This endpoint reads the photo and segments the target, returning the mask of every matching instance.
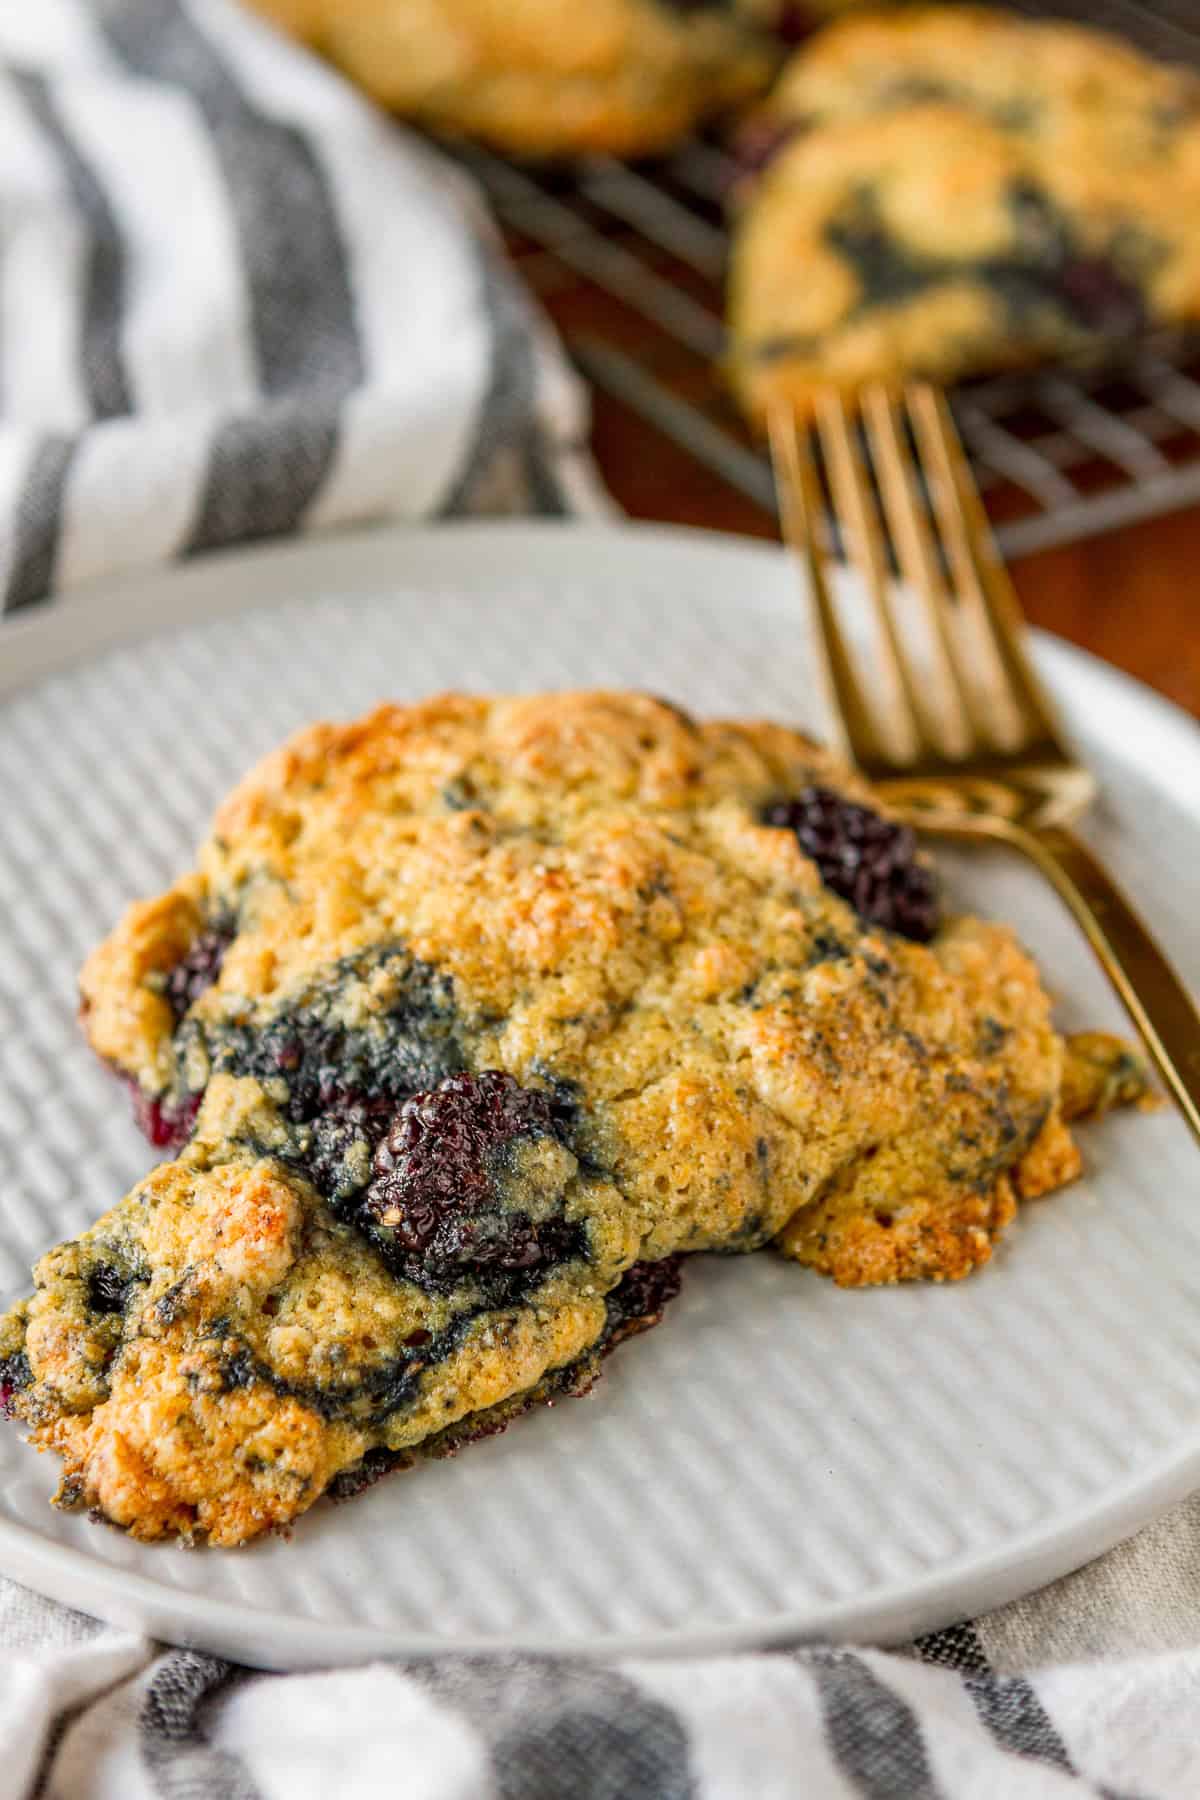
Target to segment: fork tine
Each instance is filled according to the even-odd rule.
[[[785,540],[800,559],[809,581],[813,603],[812,649],[819,677],[825,685],[828,716],[840,748],[861,765],[886,767],[891,762],[848,651],[826,575],[826,560],[816,538],[822,513],[820,492],[808,437],[789,408],[772,408],[768,426]]]
[[[1018,751],[1040,732],[1036,720],[1030,716],[1004,662],[989,615],[959,483],[949,459],[945,423],[938,410],[936,393],[928,384],[910,384],[904,394],[922,472],[942,550],[949,567],[958,639],[960,675],[970,684],[972,710],[985,745],[1003,751]]]
[[[927,384],[915,384],[907,391],[909,413],[926,470],[943,538],[978,646],[972,664],[986,689],[986,715],[992,726],[989,734],[1002,750],[1017,750],[1037,738],[1059,741],[1061,735],[1053,710],[1026,651],[1023,616],[1010,578],[999,556],[946,396]],[[1000,722],[1007,716],[1007,730]]]
[[[890,579],[885,539],[870,479],[843,395],[833,388],[821,391],[816,403],[816,417],[835,514],[844,522],[843,541],[847,558],[856,564],[874,614],[876,651],[887,696],[887,711],[894,758],[899,763],[913,763],[920,749],[921,700],[896,630],[889,598]]]
[[[974,717],[954,653],[950,601],[918,487],[895,396],[883,384],[869,384],[860,395],[860,406],[900,572],[917,602],[924,607],[932,663],[920,685],[933,696],[922,708],[927,738],[948,757],[957,760],[968,756],[980,722]]]

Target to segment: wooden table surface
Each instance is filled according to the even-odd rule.
[[[1029,618],[1136,676],[1200,718],[1200,626],[1193,586],[1200,574],[1200,509],[1194,509],[1021,560],[1013,566],[1014,578]],[[769,536],[776,530],[768,515],[736,494],[611,399],[595,395],[593,448],[602,472],[617,500],[632,516]]]

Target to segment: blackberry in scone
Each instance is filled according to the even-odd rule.
[[[655,1321],[678,1286],[681,1253],[777,1248],[844,1284],[958,1278],[985,1261],[1018,1200],[1065,1182],[1079,1162],[1063,1113],[1131,1096],[1138,1070],[1097,1036],[1075,1058],[1056,1033],[1034,964],[1004,926],[942,916],[931,865],[861,783],[803,735],[771,724],[698,723],[670,705],[630,693],[487,699],[453,695],[303,732],[253,772],[221,808],[194,875],[131,911],[83,969],[84,1025],[91,1044],[135,1090],[143,1123],[176,1132],[175,1151],[90,1231],[41,1259],[32,1296],[0,1322],[0,1375],[6,1407],[64,1464],[59,1503],[91,1508],[142,1538],[178,1536],[232,1545],[298,1517],[326,1491],[348,1495],[383,1472],[497,1429],[530,1403],[583,1388],[612,1344]]]
[[[1089,30],[973,9],[934,8],[848,20],[823,33],[795,58],[744,139],[748,173],[736,227],[729,297],[732,378],[748,411],[758,419],[777,401],[805,411],[822,382],[852,390],[869,381],[922,377],[948,383],[966,375],[1050,361],[1102,360],[1155,326],[1187,323],[1200,315],[1200,235],[1193,221],[1200,194],[1200,86],[1192,76],[1152,64],[1132,50]]]

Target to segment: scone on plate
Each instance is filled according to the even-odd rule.
[[[400,115],[445,135],[475,137],[519,155],[560,156],[597,152],[627,155],[658,150],[685,135],[699,121],[753,97],[768,84],[777,59],[776,43],[764,26],[770,7],[745,0],[587,0],[585,5],[564,6],[561,0],[249,0],[258,10],[326,55],[371,96]]]
[[[1129,1097],[1139,1074],[1105,1038],[1064,1047],[1033,962],[1004,925],[940,916],[932,869],[856,778],[799,733],[769,724],[698,723],[668,704],[632,693],[576,693],[496,700],[452,695],[302,732],[251,774],[220,809],[195,873],[130,912],[82,971],[83,1024],[91,1044],[131,1087],[144,1128],[172,1154],[91,1230],[41,1259],[32,1296],[0,1322],[2,1396],[37,1444],[62,1456],[61,1505],[89,1508],[145,1539],[176,1535],[232,1545],[293,1520],[320,1497],[499,1427],[528,1403],[585,1387],[611,1344],[656,1319],[677,1286],[682,1252],[780,1250],[844,1284],[959,1278],[985,1261],[1019,1200],[1069,1180],[1079,1163],[1063,1114]]]
[[[1200,315],[1200,84],[1188,73],[1157,66],[1122,44],[1079,26],[1031,21],[975,8],[921,8],[853,18],[831,27],[796,56],[746,138],[753,175],[737,220],[729,294],[732,377],[745,406],[757,418],[776,400],[804,409],[821,381],[852,389],[869,380],[918,376],[946,382],[977,372],[1104,355],[1155,325],[1190,322]]]

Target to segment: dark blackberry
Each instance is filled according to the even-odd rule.
[[[526,1212],[502,1208],[503,1155],[516,1141],[560,1136],[553,1102],[546,1094],[523,1087],[502,1071],[454,1075],[406,1103],[374,1153],[374,1174],[357,1219],[392,1269],[424,1286],[448,1286],[464,1276],[525,1277],[582,1252],[586,1244],[582,1228],[561,1219],[534,1221]],[[500,1279],[499,1287],[514,1287],[513,1281]]]
[[[534,1071],[542,1085],[534,1092],[536,1097],[544,1099],[549,1112],[551,1133],[570,1146],[576,1154],[580,1154],[577,1138],[582,1127],[581,1108],[581,1090],[578,1083],[551,1073],[539,1064],[534,1064]]]
[[[430,1088],[462,1064],[451,983],[397,945],[339,961],[269,1017],[239,1024],[190,1018],[175,1035],[177,1067],[186,1069],[193,1040],[199,1038],[214,1071],[270,1081],[280,1078],[287,1084],[286,1116],[295,1124],[308,1123],[332,1112],[345,1114],[358,1103],[370,1109],[383,1102],[388,1119],[407,1096]],[[343,1024],[347,992],[380,976],[391,976],[396,986],[390,1006],[358,1027]]]
[[[184,956],[167,975],[164,993],[178,1020],[183,1018],[195,1002],[219,977],[226,952],[235,934],[232,924],[222,923],[206,931],[197,938]]]
[[[606,1299],[607,1319],[599,1344],[605,1353],[627,1337],[651,1328],[660,1321],[666,1307],[679,1293],[682,1281],[682,1255],[676,1254],[655,1262],[640,1262],[632,1265]]]
[[[147,1095],[135,1078],[125,1076],[125,1081],[130,1093],[134,1118],[139,1128],[155,1148],[170,1150],[181,1149],[190,1137],[203,1095],[194,1093],[177,1100],[165,1095],[153,1096]]]
[[[461,1064],[451,984],[396,945],[333,964],[304,994],[264,1020],[238,1024],[181,1015],[174,1038],[177,1090],[152,1096],[126,1075],[136,1123],[155,1148],[175,1152],[189,1141],[204,1094],[186,1091],[185,1076],[194,1049],[202,1048],[214,1072],[284,1081],[289,1093],[283,1109],[291,1124],[314,1124],[309,1154],[295,1158],[325,1196],[339,1202],[363,1186],[375,1146],[404,1098],[428,1088]],[[178,1016],[215,978],[233,930],[221,925],[206,934],[168,978],[167,991]],[[388,1010],[361,1027],[349,1028],[336,1021],[348,986],[371,979],[380,971],[397,975],[396,996]]]
[[[938,926],[937,892],[931,871],[917,859],[917,842],[911,829],[822,787],[810,787],[794,799],[777,802],[764,809],[763,820],[767,825],[793,831],[803,851],[815,862],[826,886],[849,902],[862,919],[923,943],[931,940]]]
[[[111,1315],[123,1313],[140,1281],[137,1276],[115,1264],[98,1262],[88,1273],[86,1284],[88,1306],[92,1312],[101,1315]]]
[[[1019,256],[1028,262],[1074,324],[1091,334],[1120,339],[1144,333],[1148,323],[1146,301],[1139,286],[1110,255],[1093,253],[1080,247],[1076,234],[1052,200],[1033,182],[1019,182],[1010,197],[1018,232]],[[1019,308],[1037,300],[1037,292],[1021,294],[1022,276],[1010,270],[1017,284],[1011,296]],[[1137,253],[1145,256],[1145,245]]]
[[[863,195],[843,214],[831,219],[824,232],[827,242],[852,267],[858,283],[863,307],[907,301],[953,273],[958,265],[917,254],[899,241],[879,218],[873,199]]]
[[[304,1171],[317,1190],[338,1209],[371,1180],[374,1152],[395,1116],[394,1102],[380,1100],[368,1101],[356,1096],[338,1096],[331,1100],[329,1109],[313,1122]]]
[[[1008,197],[1014,228],[1012,249],[980,258],[947,258],[918,254],[896,239],[880,216],[877,199],[866,189],[844,212],[831,219],[824,234],[832,248],[849,263],[856,276],[863,306],[906,301],[937,285],[961,277],[989,288],[1005,311],[1013,331],[1041,343],[1048,302],[1072,329],[1100,338],[1126,339],[1143,332],[1149,321],[1142,289],[1121,263],[1152,261],[1157,251],[1153,242],[1128,238],[1120,254],[1093,254],[1081,245],[1069,218],[1035,182],[1015,182]]]

